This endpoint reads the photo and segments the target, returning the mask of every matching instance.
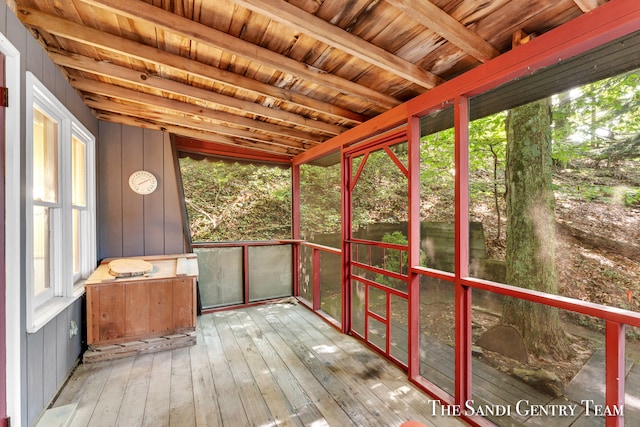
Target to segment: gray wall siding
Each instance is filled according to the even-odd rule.
[[[83,299],[79,299],[35,333],[27,335],[27,399],[22,401],[26,406],[26,419],[23,414],[24,425],[32,426],[64,381],[76,362],[81,353],[80,333],[71,337],[69,331],[72,320],[80,327],[84,322]]]
[[[32,72],[86,127],[97,139],[96,155],[98,192],[97,197],[98,259],[113,257],[178,253],[186,251],[179,195],[170,140],[163,132],[125,126],[98,121],[30,33],[3,2],[0,6],[0,30],[20,52],[21,89],[20,94],[22,112],[20,123],[8,123],[7,126],[21,126],[21,187],[25,189],[25,133],[26,93],[25,84],[27,71]],[[64,381],[82,353],[82,334],[69,337],[70,320],[75,321],[82,332],[84,323],[83,299],[79,299],[36,333],[27,334],[24,315],[20,323],[21,349],[21,416],[23,426],[32,426]],[[128,186],[128,176],[137,169],[145,169],[154,173],[159,181],[158,189],[152,194],[144,197],[133,193]],[[21,287],[21,312],[26,313],[26,284],[7,284]],[[23,248],[25,243],[24,223],[20,232]],[[20,203],[23,213],[25,205],[23,190]],[[24,258],[21,262],[22,277],[24,278],[25,264]]]
[[[21,410],[20,416],[23,426],[31,426],[55,394],[80,356],[82,349],[82,335],[69,336],[69,326],[72,319],[81,328],[84,323],[83,308],[83,299],[78,299],[55,318],[34,334],[26,334],[26,324],[24,314],[20,323],[21,349]],[[7,126],[21,126],[21,175],[22,188],[25,188],[25,125],[26,109],[31,107],[26,104],[26,71],[32,72],[98,139],[98,121],[66,79],[48,57],[38,43],[4,3],[0,5],[0,30],[20,53],[20,78],[21,82],[20,95],[22,113],[20,123],[7,123]],[[21,313],[26,313],[26,283],[7,283],[7,286],[21,286]],[[22,212],[25,208],[25,192],[23,190],[20,203]],[[21,236],[23,248],[25,244],[25,229],[22,223]],[[21,259],[22,278],[25,278],[25,260]]]
[[[182,212],[172,150],[169,135],[163,132],[104,122],[100,122],[100,140],[98,146],[98,214],[99,240],[98,259],[117,257],[181,253],[185,251]],[[158,187],[154,193],[144,196],[136,194],[129,188],[128,178],[132,172],[143,169],[151,172],[158,178]]]

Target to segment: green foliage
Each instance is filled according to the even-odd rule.
[[[377,150],[370,154],[354,188],[352,194],[353,218],[352,229],[356,230],[369,224],[378,223],[396,223],[408,220],[408,183],[407,179],[398,167],[384,150]],[[398,159],[406,165],[407,154],[405,149],[395,147]],[[358,162],[354,162],[353,173],[356,174]],[[406,146],[406,142],[400,145]]]
[[[283,238],[291,238],[291,185],[290,170],[265,166],[231,164],[220,161],[200,161],[182,157],[180,165],[188,217],[193,241],[263,240]]]
[[[340,233],[341,229],[341,187],[340,162],[328,167],[309,165],[302,165],[300,169],[301,181],[301,203],[300,207],[301,213],[301,234],[303,238],[313,240],[313,236],[317,234]]]

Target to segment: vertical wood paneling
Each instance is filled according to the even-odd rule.
[[[174,279],[173,290],[173,325],[174,329],[187,328],[194,324],[194,312],[196,305],[193,297],[194,295],[194,289],[193,278],[188,278],[178,278]]]
[[[125,336],[144,335],[149,329],[149,283],[145,281],[137,283],[131,283],[126,286],[125,302]]]
[[[171,327],[171,322],[167,322],[167,319],[171,319],[173,310],[172,291],[172,280],[156,281],[150,288],[149,296],[150,295],[149,301],[154,301],[154,305],[149,307],[150,331],[155,333],[169,331]]]
[[[71,312],[81,328],[83,322],[82,302],[80,298],[37,332],[26,334],[24,323],[7,325],[12,328],[20,328],[21,343],[20,366],[10,368],[20,369],[21,395],[17,398],[21,408],[19,414],[12,414],[12,420],[17,421],[19,425],[31,426],[62,383],[80,355],[82,346],[80,334],[69,339],[68,329]],[[19,123],[12,123],[11,126],[18,126],[22,129],[20,145],[23,157],[26,144],[26,128],[32,124],[26,124],[26,112],[31,106],[27,105],[25,95],[26,71],[30,71],[77,117],[82,119],[86,127],[98,137],[98,121],[82,102],[68,103],[72,93],[79,99],[64,77],[56,68],[38,43],[3,2],[0,6],[0,29],[20,53],[21,107],[22,112]],[[25,287],[22,285],[21,312],[25,311]]]
[[[43,329],[35,333],[27,335],[27,346],[28,350],[26,359],[27,363],[27,391],[26,389],[27,416],[28,424],[31,425],[34,419],[37,417],[44,405],[43,384],[43,360],[44,356]]]
[[[58,100],[65,104],[70,111],[74,111],[73,110],[74,105],[68,102],[69,96],[74,90],[73,88],[69,86],[66,79],[60,72],[56,72],[57,66],[52,62],[50,58],[46,57],[45,60],[45,65],[44,69],[48,71],[51,70],[52,75],[54,76],[55,92],[56,96]]]
[[[123,256],[137,256],[144,255],[144,211],[143,196],[135,193],[128,187],[128,178],[132,172],[143,168],[144,161],[143,144],[143,129],[125,126],[122,129],[122,175],[123,231]]]
[[[169,135],[165,135],[163,143],[164,157],[164,198],[165,202],[164,217],[164,227],[165,253],[170,254],[181,253],[185,252],[185,242],[183,218],[183,207],[180,198],[179,182],[176,173],[176,162],[171,144]]]
[[[57,319],[54,319],[42,328],[44,333],[43,338],[44,347],[43,370],[43,386],[42,384],[44,404],[46,404],[49,398],[54,395],[57,389],[57,341]],[[60,316],[64,316],[63,312]]]
[[[144,169],[154,174],[158,180],[158,189],[151,194],[143,197],[144,203],[144,255],[153,255],[164,254],[164,193],[163,188],[167,187],[164,175],[164,163],[163,134],[157,131],[145,130],[143,134],[144,138],[143,153],[144,151],[143,164]]]
[[[67,362],[69,349],[69,343],[70,339],[69,334],[69,322],[70,306],[60,314],[56,319],[56,333],[55,337],[56,347],[56,386],[62,384],[68,372],[69,367]]]
[[[181,253],[185,251],[182,208],[172,150],[169,136],[159,131],[138,129],[130,127],[100,122],[98,160],[98,199],[99,259],[126,256],[168,254]],[[131,172],[144,168],[154,173],[158,179],[158,189],[149,196],[141,196],[133,193],[128,186],[128,178]]]
[[[2,4],[1,6],[0,4],[0,32],[5,33],[6,31],[7,8],[6,4]]]
[[[123,156],[121,126],[105,122],[100,122],[98,146],[96,151],[98,159],[97,170],[97,185],[98,189],[97,202],[98,258],[111,257],[119,257],[123,255],[123,225],[122,192],[126,183],[123,177],[121,160]]]
[[[82,351],[82,346],[83,328],[85,323],[85,319],[83,309],[86,300],[84,297],[77,300],[69,309],[69,313],[68,318],[70,322],[75,320],[75,324],[78,328],[78,334],[69,339],[69,344],[67,354],[67,370],[71,369],[81,355]]]
[[[125,326],[125,316],[124,307],[121,303],[124,299],[124,285],[115,285],[107,287],[98,288],[100,302],[97,316],[98,316],[99,331],[98,340],[110,340],[120,338],[124,336]]]
[[[40,52],[42,52],[41,46],[39,45],[35,39],[29,37],[27,40],[27,47],[26,64],[27,70],[32,72],[43,84],[49,88],[51,86],[47,84],[47,76],[44,75],[43,64],[44,60]]]

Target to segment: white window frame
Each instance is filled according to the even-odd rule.
[[[27,72],[26,85],[27,104],[26,113],[26,213],[25,217],[26,229],[26,245],[25,249],[26,265],[27,303],[27,332],[32,333],[38,330],[84,293],[84,281],[91,273],[96,264],[96,251],[95,138],[82,124],[32,73]],[[33,128],[34,116],[33,109],[37,107],[58,122],[58,202],[53,204],[33,200]],[[85,176],[86,206],[81,215],[81,243],[80,274],[74,275],[73,271],[72,210],[72,137],[76,137],[85,144]],[[34,296],[34,225],[33,212],[34,206],[51,207],[50,226],[52,233],[50,247],[51,258],[50,262],[51,290]]]

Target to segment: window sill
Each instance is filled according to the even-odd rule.
[[[84,294],[84,286],[75,286],[74,289],[73,295],[69,297],[55,297],[37,307],[34,314],[32,325],[27,325],[27,333],[36,333],[49,322],[71,305]]]

